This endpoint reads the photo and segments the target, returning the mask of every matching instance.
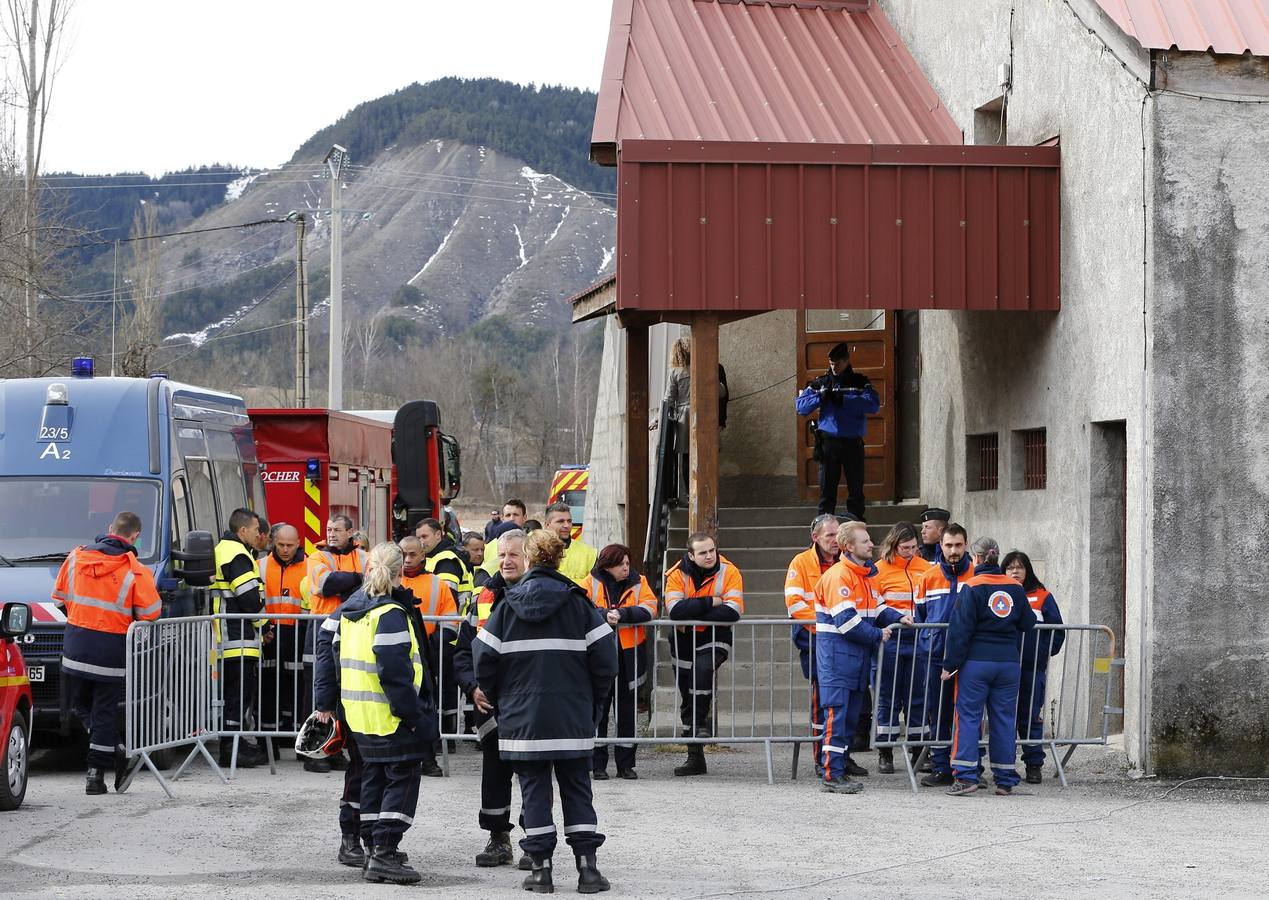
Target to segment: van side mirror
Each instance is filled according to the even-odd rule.
[[[173,560],[181,562],[181,567],[174,566],[174,573],[192,587],[210,587],[215,574],[214,551],[215,542],[212,533],[205,531],[191,531],[186,536],[184,547],[181,551],[173,550],[171,554]]]
[[[461,451],[457,440],[450,435],[442,433],[440,437],[440,445],[443,464],[443,480],[442,493],[446,503],[451,502],[459,493],[461,489]]]
[[[0,611],[0,636],[13,639],[19,638],[26,634],[30,627],[31,621],[31,608],[24,603],[18,602],[7,602]]]

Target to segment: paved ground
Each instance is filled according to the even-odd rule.
[[[760,750],[711,752],[709,776],[685,782],[670,775],[679,753],[641,751],[638,783],[613,780],[595,785],[601,829],[609,835],[599,859],[618,896],[933,897],[1068,897],[1080,895],[1173,897],[1264,896],[1269,868],[1269,783],[1205,783],[1180,787],[1125,778],[1107,754],[1084,756],[1066,790],[1052,781],[1005,799],[986,794],[954,799],[930,790],[915,798],[900,777],[869,777],[867,792],[856,796],[820,795],[812,782],[788,780],[789,751],[776,758],[786,778],[768,786]],[[426,879],[413,889],[364,884],[356,871],[335,864],[337,777],[308,774],[288,760],[277,777],[252,769],[224,788],[201,766],[177,784],[178,800],[168,801],[155,782],[144,777],[124,796],[86,797],[74,761],[44,759],[35,772],[23,810],[0,815],[0,894],[25,896],[166,898],[189,892],[252,897],[366,897],[409,891],[445,897],[519,896],[520,873],[508,868],[480,871],[470,861],[485,836],[474,826],[479,764],[470,750],[455,757],[452,779],[425,779],[417,822],[403,844]],[[567,849],[560,847],[557,891],[573,893]]]

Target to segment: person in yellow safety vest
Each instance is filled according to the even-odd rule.
[[[326,721],[340,714],[363,760],[359,797],[359,832],[346,830],[342,808],[340,861],[351,865],[357,856],[364,860],[363,880],[411,884],[422,878],[398,848],[415,815],[420,784],[420,760],[439,733],[424,653],[425,631],[412,594],[402,587],[403,555],[398,545],[384,542],[374,547],[369,554],[365,583],[322,626],[316,694],[318,709]]]
[[[427,572],[438,576],[448,584],[454,595],[459,608],[464,608],[474,589],[471,569],[465,553],[457,546],[438,520],[429,518],[421,521],[416,528],[416,537],[420,543],[424,557],[424,566]]]
[[[307,558],[308,608],[314,614],[330,616],[360,587],[366,568],[366,551],[356,547],[353,541],[355,526],[352,518],[343,514],[333,514],[327,524],[325,545],[320,546]],[[305,759],[305,770],[321,773],[347,769],[347,762],[341,753],[326,760]],[[309,620],[305,643],[306,683],[311,684],[314,648],[320,623],[316,620]]]
[[[275,526],[272,538],[272,550],[260,559],[258,565],[264,592],[265,611],[271,616],[270,622],[274,627],[274,639],[263,647],[260,721],[263,730],[293,731],[295,727],[297,702],[301,699],[297,679],[303,672],[296,616],[303,613],[303,581],[306,576],[306,561],[299,552],[300,534],[294,526],[284,523]],[[274,741],[273,750],[275,759],[280,758],[280,745]]]
[[[424,616],[454,616],[452,621],[439,623],[424,621],[430,667],[433,674],[433,695],[440,697],[443,719],[443,731],[454,734],[457,728],[458,692],[453,672],[453,654],[458,625],[458,608],[448,583],[439,575],[427,572],[424,566],[423,544],[417,537],[406,536],[399,543],[404,559],[402,586],[413,594],[419,611]],[[429,747],[429,752],[422,762],[422,774],[429,777],[443,777],[444,773],[436,761],[434,748]],[[443,673],[438,684],[436,676],[439,671]],[[443,684],[444,696],[439,695]]]
[[[595,548],[581,540],[572,538],[572,525],[571,510],[567,503],[558,501],[546,507],[544,528],[556,534],[565,545],[565,554],[558,571],[579,585],[588,579],[597,561],[598,553]]]
[[[215,575],[211,588],[214,614],[259,614],[264,609],[264,593],[255,561],[255,547],[259,537],[259,519],[253,511],[240,507],[231,514],[226,531],[214,549]],[[262,642],[254,621],[246,618],[217,621],[222,677],[224,727],[226,731],[242,731],[249,710],[256,700],[258,668],[260,664]],[[242,744],[238,750],[237,767],[254,767],[268,761],[253,745]],[[219,747],[219,765],[230,766],[234,740],[222,736]]]
[[[513,529],[524,530],[527,514],[527,507],[522,499],[510,498],[502,505],[501,525],[490,530],[491,539],[486,544],[484,560],[479,568],[484,574],[483,578],[477,577],[477,583],[481,585],[495,575],[500,569],[498,551],[498,539],[500,534]]]

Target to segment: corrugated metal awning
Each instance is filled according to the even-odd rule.
[[[618,173],[617,310],[657,312],[711,311],[749,313],[791,308],[833,308],[1057,310],[1059,306],[1059,147],[973,147],[849,146],[628,141],[623,144]]]
[[[1173,47],[1185,51],[1238,55],[1249,53],[1258,56],[1269,56],[1269,0],[1094,0],[1125,34],[1134,39],[1145,49],[1169,50]]]

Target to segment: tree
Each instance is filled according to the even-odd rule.
[[[12,90],[16,104],[25,114],[25,164],[22,171],[22,237],[23,241],[22,294],[23,351],[28,374],[38,375],[47,368],[48,336],[53,332],[40,317],[39,304],[45,273],[38,241],[41,214],[39,177],[45,129],[54,77],[61,61],[61,43],[72,5],[71,0],[45,0],[45,13],[41,13],[41,0],[7,0],[3,12],[5,34],[16,59],[18,76]]]
[[[155,204],[142,202],[134,213],[132,229],[131,301],[132,310],[124,329],[124,343],[118,370],[125,377],[147,377],[152,370],[151,364],[159,343],[160,306],[162,294],[161,241],[153,236],[159,233],[158,209]]]

